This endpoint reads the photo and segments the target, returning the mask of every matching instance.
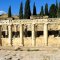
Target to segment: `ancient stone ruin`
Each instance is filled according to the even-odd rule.
[[[59,46],[60,44],[60,18],[48,18],[44,19],[26,19],[18,20],[20,19],[15,20],[17,19],[13,20],[12,19],[6,20],[0,20],[0,45],[3,46],[38,46],[36,47],[43,46]]]

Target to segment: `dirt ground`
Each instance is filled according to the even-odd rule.
[[[10,50],[6,49],[8,50],[4,49],[0,49],[0,60],[60,60],[60,48],[52,47],[54,48],[50,47],[39,47],[39,49],[37,48],[26,48],[28,47],[24,48],[21,47],[19,50],[19,48],[15,50]],[[22,49],[21,50],[21,48],[22,48]]]

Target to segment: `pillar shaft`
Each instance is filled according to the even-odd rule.
[[[6,29],[5,34],[8,35],[8,31],[6,30],[8,30],[8,26],[6,26]]]
[[[15,28],[14,26],[15,30],[16,33],[17,29],[16,25],[15,24]]]
[[[0,26],[0,40],[1,38],[1,24]]]
[[[35,34],[35,24],[32,24],[32,46],[36,46]]]
[[[23,24],[20,24],[20,34],[21,46],[24,46],[23,34]]]
[[[11,25],[8,26],[9,34],[9,43],[11,46],[12,35],[11,37],[12,33],[11,35],[12,32],[11,29]]]
[[[45,44],[47,47],[48,43],[48,24],[44,24],[44,34]]]
[[[2,46],[1,34],[2,34],[1,31],[2,33],[1,28],[2,26],[0,24],[0,45]]]

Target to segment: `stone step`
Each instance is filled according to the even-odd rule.
[[[47,51],[58,50],[60,48],[56,47],[19,47],[15,48],[16,51],[20,50],[21,51]]]
[[[51,47],[47,46],[43,47],[25,47],[19,46],[21,47],[17,46],[19,47],[15,46],[16,47],[12,46],[0,46],[0,50],[7,50],[20,51],[56,51],[60,49],[59,47]]]

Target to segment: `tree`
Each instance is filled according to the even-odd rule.
[[[33,15],[36,15],[36,7],[34,2],[33,9]]]
[[[58,9],[58,1],[56,0],[56,9]]]
[[[19,19],[23,19],[23,6],[22,1],[20,5],[19,15]]]
[[[30,7],[30,0],[26,0],[25,6],[24,15],[25,20],[26,19],[30,19],[31,14]]]
[[[60,1],[59,3],[59,10],[60,8]]]
[[[60,18],[60,4],[59,2],[58,12],[57,13],[57,17]]]
[[[55,4],[52,4],[49,10],[49,17],[51,18],[55,18],[56,16],[56,8]]]
[[[48,4],[46,2],[45,9],[45,15],[48,15]]]
[[[56,0],[56,16],[57,18],[58,10],[58,1]]]
[[[8,10],[8,17],[11,17],[12,16],[11,11],[11,5]]]
[[[44,14],[43,6],[42,5],[40,15],[43,16]]]

